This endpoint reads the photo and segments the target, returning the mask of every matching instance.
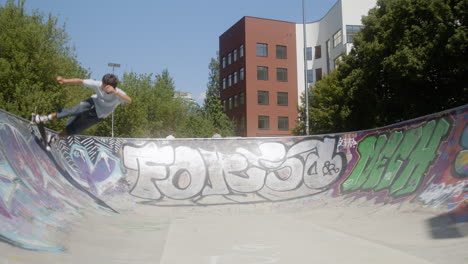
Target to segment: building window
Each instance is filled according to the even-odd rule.
[[[261,105],[268,105],[269,103],[269,92],[267,91],[260,91],[256,92],[258,93],[258,104]]]
[[[234,98],[234,107],[238,107],[238,95],[235,95]]]
[[[306,60],[310,60],[314,59],[312,57],[312,47],[306,47]]]
[[[313,71],[312,69],[308,69],[307,72],[307,82],[309,83],[313,83]]]
[[[228,87],[231,87],[232,85],[232,77],[231,73],[228,77]]]
[[[228,65],[232,64],[232,53],[229,53],[228,56],[228,63],[227,61]]]
[[[238,82],[238,72],[234,72],[234,84],[237,84]]]
[[[241,130],[245,129],[245,122],[246,124],[245,120],[245,116],[242,116],[240,120],[240,129],[243,129]]]
[[[257,43],[256,49],[257,53],[257,56],[262,57],[267,57],[268,55],[268,45],[263,43]]]
[[[315,68],[316,81],[320,81],[322,78],[322,69],[320,68],[316,69]]]
[[[223,104],[225,111],[226,113],[228,109],[228,100],[223,100],[222,104]]]
[[[241,105],[244,105],[245,103],[245,94],[243,91],[241,94],[240,92],[239,99],[241,100],[239,100]]]
[[[321,58],[321,46],[319,45],[320,46],[315,46],[315,57],[316,59]]]
[[[334,61],[335,68],[336,70],[339,64],[343,59],[343,56],[342,55],[338,55],[340,56],[336,57]]]
[[[278,92],[277,95],[277,104],[280,106],[288,106],[288,93],[286,92]]]
[[[268,67],[262,66],[257,66],[257,79],[260,80],[268,80]]]
[[[224,91],[225,88],[226,90],[226,78],[223,78],[223,87],[222,85]]]
[[[240,80],[244,80],[245,78],[245,69],[243,68],[240,69],[240,75],[239,73],[240,77]]]
[[[233,102],[233,98],[232,97],[228,99],[229,101],[229,110],[232,110],[233,104],[232,100]]]
[[[337,31],[333,36],[333,46],[334,48],[338,46],[338,45],[342,43],[342,31],[341,29]]]
[[[222,60],[222,67],[223,69],[226,68],[226,57],[223,57]]]
[[[261,129],[269,129],[269,116],[259,116],[258,119],[258,128]]]
[[[235,63],[237,60],[237,50],[236,48],[233,52],[233,59]]]
[[[354,36],[364,27],[360,25],[347,25],[346,28],[347,43],[352,43],[354,39]]]
[[[287,59],[287,48],[286,46],[278,45],[276,47],[276,58],[279,59]]]
[[[289,118],[287,117],[278,117],[278,130],[289,130]]]
[[[287,82],[288,80],[287,73],[287,69],[285,68],[277,68],[277,81]]]
[[[244,45],[241,45],[239,50],[240,56],[241,57],[245,56],[244,55]]]

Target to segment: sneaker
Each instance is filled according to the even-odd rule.
[[[36,115],[35,118],[34,122],[38,124],[41,123],[45,123],[49,121],[49,120],[48,116],[44,115],[40,116],[42,115]]]
[[[47,136],[47,144],[50,145],[54,143],[58,140],[58,136],[54,134],[54,135],[50,133]]]
[[[58,141],[58,137],[57,135],[53,135],[49,133],[47,135],[46,149],[47,151],[51,151],[52,146]]]

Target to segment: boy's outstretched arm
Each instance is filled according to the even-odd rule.
[[[113,89],[113,93],[119,97],[124,101],[129,104],[130,102],[131,104],[132,100],[128,95],[121,93],[120,94],[117,90]]]
[[[63,77],[59,76],[57,78],[57,82],[60,84],[70,84],[81,85],[83,84],[83,80],[81,79],[76,78],[74,79],[64,79]]]

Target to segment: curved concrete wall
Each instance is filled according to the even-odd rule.
[[[28,121],[0,110],[0,223],[0,239],[12,245],[32,250],[63,251],[60,239],[85,209],[113,214],[135,202],[160,206],[204,206],[230,204],[269,203],[315,196],[353,200],[364,197],[378,204],[414,203],[451,213],[457,221],[467,221],[468,152],[468,105],[459,108],[382,128],[358,132],[300,137],[198,139],[134,139],[76,136],[62,140],[48,153],[37,145]]]

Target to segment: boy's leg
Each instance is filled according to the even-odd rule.
[[[58,110],[56,116],[56,118],[61,119],[72,116],[76,116],[80,114],[90,110],[94,108],[94,103],[92,98],[88,98],[87,100],[81,102],[77,105],[71,108],[63,108]]]
[[[87,100],[83,101],[79,104],[71,108],[64,108],[58,109],[58,111],[57,112],[46,115],[41,116],[37,115],[35,120],[37,124],[38,123],[41,122],[45,123],[49,121],[57,118],[60,119],[72,116],[76,116],[80,114],[81,113],[88,111],[94,108],[94,103],[92,98],[88,98]]]
[[[94,110],[90,110],[82,113],[77,116],[66,126],[65,130],[60,133],[59,135],[60,137],[79,134],[79,133],[88,128],[98,123],[104,119],[102,119],[97,117],[97,116]]]

